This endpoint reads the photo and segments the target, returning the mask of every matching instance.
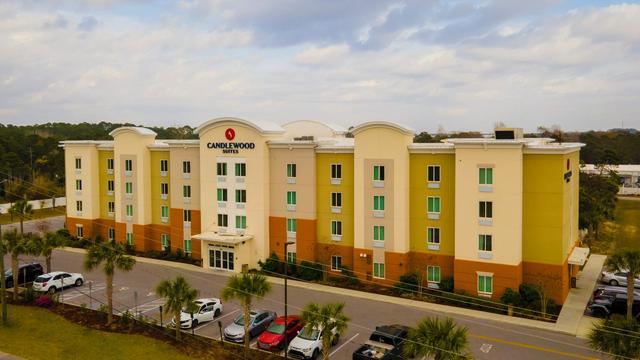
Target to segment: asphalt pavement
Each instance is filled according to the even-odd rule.
[[[564,334],[487,320],[482,320],[460,315],[450,315],[459,324],[469,328],[469,349],[476,359],[515,359],[521,360],[548,359],[600,359],[602,355],[590,349],[585,340]],[[393,324],[414,325],[420,319],[427,316],[441,316],[436,312],[369,299],[357,298],[290,286],[288,290],[289,314],[299,314],[306,303],[311,301],[320,302],[342,301],[346,303],[345,312],[351,320],[348,329],[336,346],[331,349],[331,359],[351,359],[352,352],[365,342],[376,325]],[[159,306],[165,302],[155,294],[154,289],[161,280],[183,275],[199,292],[199,297],[218,297],[228,278],[226,274],[184,270],[162,265],[139,262],[131,272],[125,273],[117,272],[114,281],[114,306],[119,311],[137,312],[159,321]],[[62,301],[95,308],[106,301],[104,276],[100,271],[85,272],[82,267],[83,254],[56,250],[52,261],[54,270],[84,273],[86,281],[84,286],[65,290],[62,294]],[[199,325],[195,330],[196,334],[215,339],[221,338],[217,320],[221,320],[223,329],[242,311],[237,302],[223,302],[224,311],[215,321]],[[271,293],[265,298],[257,302],[254,308],[262,308],[275,311],[280,315],[284,313],[283,289],[281,285],[273,284]],[[168,322],[168,315],[163,315],[163,322]],[[25,255],[24,261],[35,259]],[[254,348],[257,339],[252,339]]]

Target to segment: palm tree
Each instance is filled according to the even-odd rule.
[[[0,226],[0,271],[3,271],[0,274],[0,300],[2,304],[2,324],[4,327],[7,323],[7,309],[6,288],[6,279],[4,273],[4,257],[7,252],[4,239],[1,235],[1,224]]]
[[[627,312],[626,316],[627,320],[632,320],[632,310],[634,298],[634,291],[635,279],[640,273],[640,250],[620,250],[607,258],[605,265],[609,270],[617,272],[626,272],[627,276]]]
[[[32,254],[35,252],[30,245],[29,239],[22,236],[17,233],[15,229],[4,234],[4,249],[11,257],[12,280],[13,294],[13,299],[17,300],[18,296],[19,274],[19,256],[23,254]]]
[[[26,199],[21,199],[14,202],[8,210],[12,217],[17,216],[19,220],[20,224],[20,234],[24,236],[24,228],[23,224],[25,219],[32,214],[33,214],[33,210],[32,206]]]
[[[411,328],[404,344],[404,351],[406,356],[412,358],[424,357],[439,360],[470,359],[471,355],[467,351],[468,342],[467,339],[467,328],[456,325],[452,318],[447,318],[443,321],[436,317],[426,317],[419,321],[416,328]]]
[[[322,305],[312,302],[305,306],[302,312],[302,318],[305,325],[304,331],[311,332],[315,330],[322,330],[323,360],[329,360],[329,348],[337,342],[342,333],[346,330],[349,319],[343,312],[345,304],[342,302],[329,303]]]
[[[640,358],[640,340],[636,335],[640,330],[640,323],[634,320],[626,320],[623,316],[615,315],[610,318],[604,320],[604,322],[595,324],[588,336],[589,345],[595,350],[606,353],[613,354],[612,358],[617,360],[630,359],[636,359]]]
[[[261,299],[272,290],[265,276],[257,273],[244,273],[240,275],[234,275],[229,278],[225,287],[222,291],[221,296],[223,300],[238,299],[242,306],[244,311],[244,337],[245,359],[248,354],[250,338],[249,334],[250,316],[251,305],[254,299]]]
[[[115,270],[126,271],[131,271],[137,261],[133,257],[126,255],[126,251],[124,245],[113,242],[92,245],[85,256],[84,267],[88,272],[101,266],[106,276],[106,291],[108,310],[108,317],[107,324],[110,325],[113,320],[113,281]]]
[[[37,241],[33,241],[33,247],[36,253],[41,256],[45,256],[46,268],[47,273],[52,271],[51,263],[52,257],[52,253],[54,249],[62,247],[65,243],[65,239],[57,233],[48,232],[41,238],[37,238]]]
[[[180,325],[181,313],[183,308],[190,312],[194,310],[194,302],[196,299],[198,293],[196,289],[193,289],[185,279],[185,278],[179,275],[174,281],[168,280],[164,280],[159,283],[156,288],[156,294],[165,298],[164,311],[168,314],[173,314],[175,323],[176,338],[180,341],[181,337]]]

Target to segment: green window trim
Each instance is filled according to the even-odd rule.
[[[296,178],[297,174],[297,168],[296,164],[291,163],[286,165],[287,167],[287,177],[290,178]]]
[[[384,181],[385,177],[385,175],[384,166],[380,165],[375,165],[373,169],[373,180],[376,181]]]
[[[185,253],[191,253],[192,251],[192,246],[191,239],[184,239],[184,249]]]
[[[78,179],[77,181],[76,179],[76,189],[77,191],[81,191],[82,189],[82,180]]]
[[[427,211],[430,213],[440,213],[441,209],[441,202],[440,197],[428,197],[427,200]]]
[[[478,293],[485,294],[492,294],[493,292],[493,276],[491,275],[478,275]]]
[[[246,216],[242,215],[236,215],[235,220],[236,226],[235,224],[236,229],[246,229]]]
[[[236,189],[235,192],[235,199],[236,203],[246,203],[246,190],[242,189]]]
[[[126,215],[129,216],[133,216],[133,205],[128,204],[130,205],[126,205]]]
[[[374,261],[373,266],[373,277],[376,278],[384,279],[385,277],[385,264],[383,263],[375,263]]]
[[[132,246],[134,245],[134,240],[133,233],[126,233],[126,237],[127,245]]]
[[[334,235],[341,236],[342,234],[342,221],[336,220],[332,220],[331,223],[332,227],[331,228],[331,234]]]
[[[384,241],[385,239],[385,227],[383,226],[376,225],[373,229],[374,235],[373,239],[376,241]]]
[[[190,198],[191,196],[191,186],[189,185],[184,185],[183,188],[183,197],[186,198]]]
[[[427,281],[430,282],[436,283],[440,283],[441,279],[441,270],[440,266],[428,266],[427,269]]]
[[[478,248],[481,251],[488,251],[488,252],[492,251],[492,235],[484,234],[480,234],[478,238],[479,239]]]
[[[226,202],[227,200],[227,189],[223,188],[218,188],[217,191],[217,201],[222,202]]]
[[[246,175],[246,164],[244,163],[236,163],[235,166],[235,176],[240,177],[245,177]]]
[[[296,219],[287,219],[287,232],[296,233],[297,226],[297,222]]]
[[[169,248],[170,247],[170,243],[169,236],[168,234],[161,234],[161,244],[163,249],[165,250]]]
[[[130,194],[134,193],[133,192],[133,189],[132,182],[126,182],[125,185],[125,193]]]
[[[295,264],[297,261],[297,256],[296,252],[287,251],[287,262]]]
[[[479,184],[482,185],[492,185],[493,183],[493,168],[486,167],[483,167],[479,168]]]
[[[169,216],[169,207],[165,205],[162,205],[161,208],[161,217],[164,218],[168,218]]]
[[[431,244],[440,244],[440,228],[429,227],[428,229],[427,227],[427,242]]]
[[[374,196],[374,210],[376,210],[383,211],[385,208],[385,197],[383,196]]]
[[[290,205],[296,205],[297,201],[297,195],[296,191],[288,191],[287,194],[287,204]]]

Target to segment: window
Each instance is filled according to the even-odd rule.
[[[165,205],[162,205],[161,208],[161,217],[166,223],[166,221],[169,217],[169,207]]]
[[[436,165],[429,165],[427,168],[427,173],[428,181],[431,182],[440,182],[440,166]]]
[[[191,172],[191,166],[190,161],[183,161],[183,174],[190,174]]]
[[[290,178],[296,178],[296,164],[287,164],[287,177]]]
[[[185,210],[187,209],[183,210],[183,221],[186,222],[191,222],[191,210]]]
[[[427,266],[427,281],[430,282],[439,283],[441,278],[440,271],[441,270],[439,266]]]
[[[169,192],[168,183],[161,183],[161,195],[167,196]]]
[[[224,227],[224,228],[228,227],[228,215],[226,214],[219,214],[217,215],[218,225],[220,227]]]
[[[373,266],[373,277],[376,278],[384,278],[385,276],[385,274],[384,263],[375,263],[374,261]]]
[[[114,190],[114,180],[108,180],[107,183],[107,190],[111,192],[115,191]]]
[[[342,222],[337,220],[332,220],[331,223],[331,232],[332,236],[342,236]]]
[[[385,239],[385,230],[384,226],[380,226],[376,225],[375,227],[374,225],[373,231],[374,234],[373,239],[375,241],[384,241]]]
[[[132,246],[134,245],[133,233],[128,232],[127,231],[126,236],[127,245]]]
[[[296,219],[287,219],[287,232],[292,233],[296,233],[297,224]]]
[[[82,201],[76,201],[76,208],[78,212],[82,212],[83,210],[83,205]]]
[[[236,226],[235,224],[236,229],[246,229],[246,216],[242,216],[238,215],[235,218]]]
[[[332,255],[331,258],[331,270],[334,271],[341,271],[342,267],[342,257],[337,255]]]
[[[227,163],[218,162],[216,167],[217,171],[216,170],[217,176],[227,176]]]
[[[384,181],[385,177],[385,175],[384,166],[377,165],[375,166],[374,167],[373,176],[373,180],[376,181]]]
[[[225,188],[218,188],[217,191],[217,201],[222,202],[226,202],[227,200],[227,189]]]
[[[296,196],[296,192],[294,191],[288,191],[287,194],[287,205],[296,205],[297,201]]]
[[[236,203],[246,203],[246,190],[242,189],[244,190],[235,190],[235,197]]]
[[[428,209],[428,213],[440,213],[441,204],[440,203],[440,197],[428,197],[427,202]]]
[[[341,164],[331,164],[331,179],[341,179],[342,177],[342,176],[341,172],[342,168]]]
[[[490,168],[483,167],[479,168],[479,184],[482,185],[492,185],[493,183],[493,168]]]
[[[493,276],[491,275],[478,275],[478,293],[483,294],[492,294],[493,287],[492,284]]]
[[[133,187],[132,182],[126,182],[125,185],[125,193],[128,194],[132,194],[133,192]]]
[[[76,237],[80,239],[84,237],[83,225],[76,225]]]
[[[492,235],[483,234],[479,234],[479,248],[477,248],[481,251],[488,251],[488,252],[492,251]]]
[[[168,172],[168,160],[164,159],[162,160],[160,160],[160,171],[163,172]]]
[[[126,216],[130,216],[129,217],[133,216],[133,205],[129,204],[127,205],[126,206]]]
[[[107,161],[107,171],[111,173],[114,169],[114,159],[112,158],[108,158]]]
[[[479,217],[482,218],[492,218],[492,202],[490,201],[480,201],[479,204]]]
[[[114,213],[115,211],[115,202],[110,201],[109,203],[108,201],[108,212],[110,213]]]
[[[111,227],[109,227],[108,230],[108,241],[114,241],[115,239],[115,229]]]
[[[191,196],[191,186],[189,185],[184,185],[183,188],[183,197],[186,198],[190,198]]]
[[[169,235],[165,233],[164,233],[160,235],[161,239],[161,245],[163,250],[166,251],[170,249],[170,244]]]
[[[189,239],[185,239],[184,242],[184,249],[185,253],[190,254],[192,251],[191,240]]]
[[[82,167],[82,165],[81,158],[75,158],[75,168],[76,170],[80,170]]]
[[[236,163],[235,166],[235,176],[240,177],[245,177],[246,175],[246,164],[244,163]]]
[[[77,191],[81,191],[82,189],[82,180],[78,179],[76,181],[76,189]]]
[[[384,202],[385,204],[384,197],[385,196],[374,196],[374,210],[376,210],[383,211],[385,207]]]
[[[132,161],[133,160],[125,160],[125,171],[131,172],[133,168]]]
[[[340,192],[335,192],[331,194],[331,206],[334,207],[341,207],[342,204],[341,199],[342,199],[341,194]]]
[[[289,263],[296,263],[296,257],[297,259],[296,252],[290,252],[288,251],[286,256],[288,264]]]
[[[429,227],[428,229],[427,227],[427,243],[430,244],[440,244],[440,228]]]

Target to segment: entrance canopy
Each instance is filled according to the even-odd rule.
[[[222,235],[215,232],[206,232],[192,236],[192,239],[207,241],[224,244],[232,245],[236,245],[253,239],[253,235]]]
[[[572,251],[570,255],[568,260],[568,264],[581,266],[584,265],[588,257],[590,250],[589,248],[583,247],[575,247]]]

